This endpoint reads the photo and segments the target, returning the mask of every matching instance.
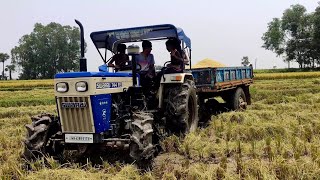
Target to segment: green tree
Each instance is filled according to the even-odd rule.
[[[248,66],[250,63],[248,56],[244,56],[241,61],[241,64],[244,66]]]
[[[80,49],[80,32],[78,28],[69,26],[63,26],[57,23],[53,22],[45,26],[39,23],[36,23],[33,30],[30,34],[23,36],[19,41],[19,46],[14,47],[11,51],[12,57],[12,61],[16,66],[21,67],[22,71],[19,78],[22,79],[53,78],[55,74],[59,72],[76,71],[79,69],[79,63]]]
[[[308,66],[314,66],[314,46],[313,37],[314,27],[313,22],[314,16],[312,13],[308,14],[305,7],[301,5],[297,4],[298,5],[293,5],[288,9],[285,10],[281,19],[275,17],[268,25],[268,30],[263,34],[262,39],[264,42],[263,47],[268,50],[275,52],[279,56],[283,56],[284,60],[288,62],[288,65],[292,61],[297,61],[301,69],[302,68]]]
[[[7,65],[6,68],[9,72],[9,79],[12,80],[12,74],[15,70],[15,65],[13,64],[9,64],[11,65]]]
[[[3,65],[2,78],[3,80],[5,76],[5,73],[4,75],[5,69],[4,62],[10,58],[10,56],[8,54],[4,53],[0,53],[0,63],[1,61]]]
[[[282,19],[282,29],[287,38],[287,46],[286,50],[287,60],[291,61],[295,60],[299,65],[302,69],[305,64],[309,64],[309,61],[307,61],[308,57],[304,57],[306,56],[306,51],[311,48],[309,47],[308,46],[310,35],[310,25],[311,27],[310,16],[306,13],[306,9],[304,6],[297,4],[299,5],[292,5],[291,8],[287,9],[284,13]]]
[[[262,39],[264,42],[263,47],[268,50],[270,50],[276,53],[278,57],[284,53],[285,45],[284,37],[284,33],[281,28],[281,21],[279,18],[275,18],[269,23],[268,24],[268,28],[267,32],[264,33]]]
[[[313,15],[313,25],[314,29],[313,34],[313,39],[312,44],[314,48],[314,58],[317,64],[320,64],[320,4],[316,9]]]

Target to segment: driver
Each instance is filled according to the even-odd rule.
[[[141,67],[140,71],[140,75],[143,79],[143,77],[148,78],[153,78],[155,75],[155,69],[154,65],[155,63],[153,54],[151,54],[152,47],[152,43],[150,41],[146,40],[142,41],[142,47],[143,51],[138,55],[136,57],[136,61]]]
[[[111,60],[108,64],[108,66],[113,67],[113,66],[117,69],[124,69],[125,66],[128,61],[129,63],[129,56],[125,53],[126,49],[126,45],[124,44],[118,44],[117,47],[117,54],[114,55]],[[115,65],[112,64],[115,63]]]

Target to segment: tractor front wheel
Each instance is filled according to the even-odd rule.
[[[56,138],[61,134],[60,125],[57,119],[51,114],[44,113],[39,115],[31,117],[32,123],[26,125],[27,132],[25,142],[25,148],[22,157],[28,160],[34,160],[42,157],[47,155],[52,156],[56,156],[61,155],[63,151],[63,147],[59,144],[54,141],[51,141],[50,138]]]
[[[153,117],[151,113],[141,112],[136,112],[134,113],[133,114],[133,121],[131,125],[131,129],[132,133],[131,139],[132,141],[130,145],[130,156],[136,161],[140,162],[146,160],[152,159],[155,152],[155,149],[153,143],[153,127],[152,125],[153,121]]]

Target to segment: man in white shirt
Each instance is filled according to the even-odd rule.
[[[152,43],[149,41],[146,40],[142,41],[142,46],[143,50],[140,54],[136,56],[136,61],[141,67],[140,72],[140,76],[148,77],[149,78],[153,78],[155,75],[155,70],[154,65],[155,63],[153,54],[151,54],[152,47]]]
[[[142,67],[139,72],[140,76],[140,83],[142,87],[143,94],[144,94],[147,100],[147,103],[149,108],[154,106],[155,98],[156,91],[154,82],[155,74],[155,69],[154,65],[155,63],[153,54],[151,54],[152,46],[151,42],[146,40],[145,40],[143,41],[142,42],[142,46],[143,50],[140,54],[136,56],[136,60],[137,64],[139,64],[137,68],[140,68],[139,65]]]

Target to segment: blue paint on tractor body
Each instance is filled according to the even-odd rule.
[[[132,77],[132,73],[120,72],[113,73],[111,72],[67,72],[65,73],[59,73],[55,75],[56,80],[57,79],[64,78],[73,78],[90,77]]]
[[[99,95],[90,95],[92,108],[93,114],[94,123],[95,129],[95,133],[99,133],[107,131],[110,129],[110,121],[111,115],[112,99],[111,94],[103,94]]]

